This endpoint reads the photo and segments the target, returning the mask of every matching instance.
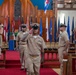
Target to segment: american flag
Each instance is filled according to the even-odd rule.
[[[9,18],[5,17],[4,22],[4,31],[3,29],[4,40],[7,41],[7,35],[8,31],[7,27],[8,23],[8,19]]]
[[[49,36],[48,29],[48,17],[46,17],[46,42],[50,41],[49,40]]]
[[[49,0],[45,0],[44,12],[45,14],[47,10],[50,3],[50,1]]]
[[[19,30],[18,28],[19,32],[21,29],[20,25],[21,27],[21,19],[19,15],[18,22]]]
[[[27,16],[27,29],[29,30],[30,29],[29,24],[29,16]]]

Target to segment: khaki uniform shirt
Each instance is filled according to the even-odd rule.
[[[27,39],[25,38],[26,39],[22,40],[25,35],[26,35],[26,37],[28,36],[28,32],[27,31],[25,32],[20,31],[17,35],[16,40],[17,41],[19,42],[19,45],[23,45],[27,43]]]
[[[61,47],[66,45],[66,41],[68,41],[69,40],[68,35],[66,31],[62,32],[59,36],[59,47]]]
[[[43,39],[43,38],[38,35],[39,36],[32,36],[28,39],[28,43],[29,53],[31,55],[40,55],[42,51],[43,53],[44,51],[45,46],[46,48],[44,40]]]
[[[3,34],[3,24],[1,24],[0,27],[0,34]]]

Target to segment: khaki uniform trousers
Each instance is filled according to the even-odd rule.
[[[0,49],[0,56],[1,54],[1,47]]]
[[[29,57],[27,61],[27,65],[28,69],[27,67],[28,73],[28,75],[41,75],[39,74],[41,61],[41,56],[35,56],[29,55]]]
[[[65,50],[67,54],[68,51],[63,49],[65,49],[65,47],[60,47],[58,50],[58,56],[59,54],[58,58],[59,56],[60,68],[60,75],[63,75],[63,54]]]
[[[21,66],[25,68],[27,68],[27,65],[26,60],[28,57],[28,50],[27,45],[19,45],[20,58]]]

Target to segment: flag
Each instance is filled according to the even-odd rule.
[[[8,4],[6,4],[5,7],[5,15],[8,16],[8,12],[9,8],[8,10]]]
[[[29,30],[30,29],[29,24],[29,16],[27,16],[27,29]]]
[[[7,27],[6,17],[4,20],[4,30],[3,31],[4,41],[6,41],[6,25]]]
[[[13,17],[12,26],[12,32],[14,32],[15,28],[14,30],[15,26],[15,22]]]
[[[2,11],[1,15],[4,16],[5,14],[5,5],[3,3],[2,8],[2,10],[1,13]]]
[[[49,41],[52,42],[52,19],[50,19],[49,31]]]
[[[30,18],[30,23],[29,21],[30,25],[30,29],[31,29],[33,21],[32,20],[32,15]]]
[[[59,31],[60,23],[60,16],[58,19],[58,28],[57,33],[59,36],[60,29]]]
[[[4,41],[7,42],[7,32],[8,32],[7,28],[8,22],[8,18],[6,16],[4,19],[4,30],[3,31]]]
[[[42,18],[40,18],[40,36],[42,36]]]
[[[32,15],[29,19],[30,23],[29,21],[29,29],[30,29],[29,33],[32,34],[33,32],[32,25],[33,21],[32,20]]]
[[[67,27],[67,31],[69,39],[70,39],[70,17],[68,15],[68,20]]]
[[[58,19],[58,29],[59,31],[60,23],[60,16]]]
[[[21,20],[19,15],[18,21],[19,31],[21,30],[20,24],[21,26]]]
[[[58,22],[57,33],[57,39],[56,37],[57,40],[55,41],[59,41],[59,37],[60,29],[59,30],[60,26],[60,17],[58,18]]]
[[[45,14],[47,10],[50,3],[50,0],[45,0],[44,11]]]
[[[64,18],[64,24],[66,24],[65,21],[65,15]]]
[[[37,15],[35,18],[35,23],[37,23]]]
[[[49,35],[48,30],[48,17],[46,17],[46,41],[49,41],[49,36],[48,33]]]
[[[8,42],[10,39],[10,20],[8,16],[8,29],[7,27],[8,31]]]
[[[12,26],[12,30],[13,40],[15,40],[15,28],[14,30],[15,26],[15,21],[13,17]]]
[[[24,20],[22,16],[21,19],[21,24],[24,24]]]
[[[30,17],[30,25],[31,25],[33,21],[32,22],[32,17]]]
[[[74,40],[74,18],[73,16],[72,23],[72,44]]]
[[[54,42],[57,42],[57,24],[55,19],[54,30]]]

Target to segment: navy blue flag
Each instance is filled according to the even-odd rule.
[[[52,19],[50,19],[49,31],[49,41],[52,42]]]
[[[73,16],[72,23],[72,44],[74,40],[74,18]]]
[[[67,27],[67,31],[69,39],[70,39],[70,17],[68,15],[68,20]]]
[[[60,23],[60,16],[58,19],[58,33],[59,35],[59,31]]]
[[[10,20],[8,16],[8,29],[7,27],[8,33],[8,42],[10,39]]]
[[[40,18],[40,36],[42,36],[42,18]]]
[[[55,19],[54,30],[54,42],[57,42],[57,24]]]
[[[57,41],[59,40],[59,36],[58,38],[60,31],[59,29],[60,25],[60,16],[58,19],[58,25],[57,36]]]
[[[58,30],[60,26],[60,16],[58,19]]]

